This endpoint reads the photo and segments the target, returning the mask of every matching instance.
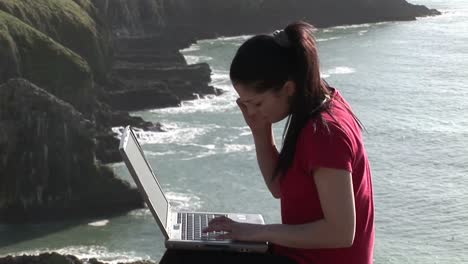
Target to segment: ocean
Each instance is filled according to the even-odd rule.
[[[317,35],[322,74],[330,84],[341,91],[367,129],[364,137],[372,168],[374,186],[376,221],[375,264],[425,263],[468,263],[468,0],[412,0],[416,4],[423,4],[444,12],[440,16],[419,18],[415,21],[342,26],[318,30]],[[199,41],[183,52],[188,63],[207,62],[213,70],[212,84],[226,92],[222,95],[202,97],[198,100],[185,102],[181,107],[135,112],[130,114],[155,122],[161,122],[168,131],[163,133],[138,132],[145,152],[173,206],[179,209],[258,213],[263,214],[267,223],[280,223],[279,201],[272,198],[264,184],[257,166],[252,136],[235,102],[237,96],[230,83],[228,76],[230,62],[236,50],[250,36],[239,36]],[[164,251],[164,239],[148,209],[138,209],[118,218],[94,219],[78,224],[72,221],[18,226],[0,225],[0,256],[11,254],[34,254],[50,251],[113,262],[148,259],[158,261]],[[111,166],[120,177],[130,180],[130,176],[123,163],[116,163]],[[284,123],[275,124],[276,143],[280,145]]]

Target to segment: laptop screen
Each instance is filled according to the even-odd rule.
[[[168,202],[162,190],[156,177],[144,156],[141,148],[134,134],[128,126],[123,134],[120,148],[124,153],[127,159],[125,161],[128,168],[139,187],[140,191],[144,191],[148,199],[147,200],[148,206],[153,208],[165,229],[166,228],[168,209]]]

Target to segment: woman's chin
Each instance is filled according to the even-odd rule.
[[[286,115],[284,116],[273,118],[268,118],[268,120],[272,123],[277,123],[282,121],[288,117],[290,115]]]
[[[279,123],[280,122],[285,119],[285,117],[283,118],[269,119],[269,121],[273,124]]]

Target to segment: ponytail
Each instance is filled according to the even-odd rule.
[[[313,34],[316,31],[314,27],[304,22],[297,22],[287,26],[284,31],[291,45],[290,46],[294,55],[295,66],[291,73],[291,79],[296,83],[296,92],[291,101],[291,111],[286,123],[283,133],[283,144],[272,180],[276,179],[277,175],[285,175],[287,171],[291,166],[293,162],[298,138],[302,128],[306,125],[309,120],[313,119],[323,123],[328,128],[326,122],[322,117],[321,112],[330,110],[330,103],[331,91],[328,87],[327,83],[321,78],[320,73],[318,53],[315,39]],[[274,39],[276,39],[281,34],[277,34]]]

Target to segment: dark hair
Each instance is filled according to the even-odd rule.
[[[311,119],[320,121],[328,128],[326,123],[321,114],[324,110],[330,112],[331,100],[326,100],[331,97],[332,91],[320,75],[319,62],[316,42],[313,35],[315,28],[310,24],[303,22],[296,22],[289,25],[282,31],[277,32],[273,35],[257,35],[246,41],[238,50],[232,62],[230,70],[230,77],[233,84],[243,84],[253,88],[258,94],[270,90],[279,91],[289,79],[296,84],[296,90],[290,101],[290,113],[283,134],[283,145],[281,149],[278,162],[272,180],[281,172],[284,176],[292,164],[295,154],[297,139],[302,129]]]

